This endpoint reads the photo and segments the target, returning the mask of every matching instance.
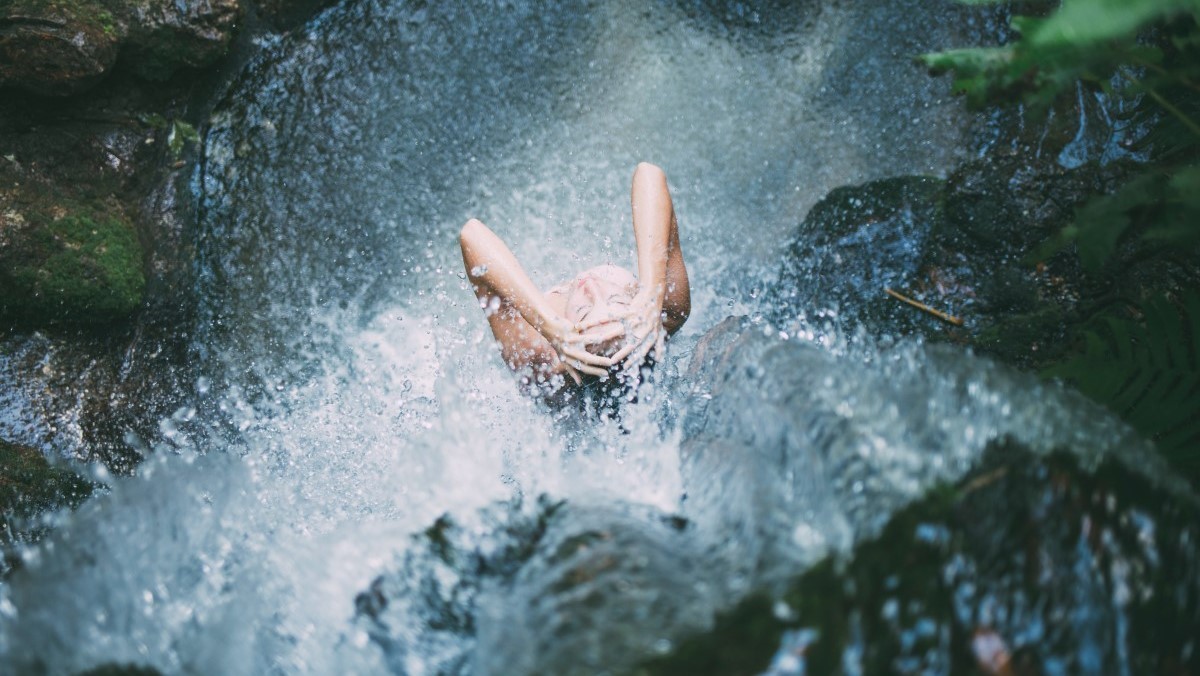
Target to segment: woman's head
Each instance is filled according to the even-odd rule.
[[[568,320],[574,322],[600,320],[621,315],[628,307],[636,291],[638,281],[628,270],[612,265],[601,265],[582,272],[569,283],[565,313]]]
[[[566,300],[565,317],[572,322],[601,322],[618,319],[623,316],[628,309],[637,290],[637,280],[628,270],[612,265],[601,265],[582,272],[569,283]],[[615,341],[613,346],[597,346],[601,353],[615,352],[619,347],[620,341]]]

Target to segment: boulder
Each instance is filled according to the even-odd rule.
[[[943,181],[931,177],[905,176],[835,189],[813,207],[800,226],[783,265],[778,290],[769,296],[780,300],[779,315],[829,310],[850,324],[866,322],[878,329],[906,333],[921,330],[928,321],[885,296],[884,288],[907,288],[919,277],[921,259],[929,235],[942,220]]]
[[[240,0],[205,0],[201,2],[169,2],[165,0],[128,0],[119,12],[128,26],[128,38],[125,57],[133,69],[142,76],[154,80],[165,79],[181,68],[197,68],[209,65],[224,55],[231,42],[243,12]]]
[[[100,3],[83,0],[14,0],[0,6],[0,86],[12,86],[43,95],[68,95],[87,89],[98,81],[116,62],[124,32],[114,15]]]
[[[166,0],[114,0],[107,2],[84,0],[14,0],[0,7],[0,86],[11,86],[49,97],[83,92],[104,77],[122,57],[140,76],[155,80],[165,79],[180,69],[208,66],[226,53],[244,10],[240,0],[206,0],[202,2],[170,2]]]
[[[686,639],[670,656],[649,660],[639,674],[733,673],[871,673],[918,672],[1006,674],[1073,673],[1195,673],[1200,666],[1193,630],[1200,621],[1200,533],[1196,500],[1165,492],[1111,459],[1090,470],[1068,453],[1035,456],[1018,444],[1000,440],[989,449],[981,466],[956,483],[935,488],[923,499],[894,514],[878,536],[858,545],[848,557],[829,557],[794,578],[781,596],[754,595],[719,616],[714,629]]]
[[[141,307],[145,282],[142,270],[142,251],[133,227],[119,206],[114,203],[96,205],[50,198],[36,190],[28,190],[20,186],[4,186],[0,191],[0,317],[23,324],[102,324],[126,318]]]
[[[0,440],[0,545],[9,545],[15,540],[37,539],[42,530],[35,518],[44,512],[61,507],[75,507],[90,495],[94,486],[69,470],[51,465],[39,450],[29,447]]]

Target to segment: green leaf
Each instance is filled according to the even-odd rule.
[[[169,147],[174,157],[178,158],[181,154],[186,144],[199,142],[200,138],[198,133],[194,127],[186,122],[175,119],[172,123],[168,138]]]

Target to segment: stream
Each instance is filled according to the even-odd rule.
[[[621,672],[672,648],[754,591],[781,589],[793,573],[878,534],[895,511],[974,468],[990,443],[1009,437],[1035,453],[1070,448],[1085,467],[1119,454],[1155,478],[1164,472],[1132,431],[1074,393],[954,348],[879,336],[837,321],[838,308],[796,307],[769,292],[804,214],[833,188],[896,175],[942,175],[985,149],[986,125],[911,60],[916,53],[996,39],[986,14],[947,2],[718,2],[714,0],[442,3],[349,0],[290,34],[265,36],[210,117],[192,187],[197,207],[197,320],[185,331],[198,376],[184,406],[160,423],[161,441],[127,440],[150,453],[133,478],[103,477],[112,489],[59,518],[54,535],[23,553],[23,565],[0,589],[0,661],[17,671],[69,674],[115,662],[186,674],[474,673],[507,674]],[[670,183],[693,292],[693,312],[647,386],[618,414],[546,407],[522,395],[502,361],[463,274],[456,234],[467,218],[478,217],[505,239],[542,288],[603,262],[634,267],[628,193],[633,167],[643,159],[664,167]],[[805,285],[859,284],[826,266]]]

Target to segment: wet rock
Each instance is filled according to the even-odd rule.
[[[170,143],[180,91],[136,89],[127,77],[69,101],[31,97],[0,97],[0,261],[0,326],[0,435],[69,458],[104,462],[114,472],[127,473],[163,436],[158,422],[178,409],[196,381],[179,332],[192,306],[191,255],[183,225],[188,221],[186,193],[175,152]],[[144,112],[161,109],[161,117]]]
[[[157,80],[165,79],[180,68],[197,68],[209,65],[224,55],[232,40],[243,11],[241,0],[206,0],[202,2],[170,2],[163,0],[127,0],[120,11],[129,28],[125,57],[134,70],[146,78]]]
[[[48,199],[43,195],[17,187],[10,187],[0,192],[0,318],[31,325],[108,323],[126,318],[141,307],[145,282],[142,271],[142,251],[132,225],[118,204],[89,205],[61,199]]]
[[[621,673],[632,667],[640,656],[664,652],[680,634],[709,626],[715,584],[687,534],[685,521],[665,517],[651,509],[628,506],[590,506],[568,505],[549,523],[537,551],[508,584],[494,586],[480,602],[478,641],[472,673],[511,674],[570,674]]]
[[[15,541],[36,540],[44,529],[37,521],[38,516],[53,509],[77,506],[92,493],[93,485],[69,470],[49,464],[41,452],[33,448],[0,440],[0,546],[9,546]]]
[[[46,95],[63,95],[79,92],[95,84],[116,62],[124,32],[115,17],[103,3],[84,0],[13,0],[0,6],[0,87],[11,86]]]
[[[640,674],[714,673],[772,673],[909,672],[1030,674],[1047,673],[1197,673],[1200,663],[1193,627],[1200,623],[1200,514],[1195,499],[1165,492],[1111,459],[1090,470],[1066,453],[1039,457],[1008,441],[990,448],[982,465],[955,485],[941,487],[893,516],[879,536],[861,544],[845,560],[830,558],[795,577],[781,597],[754,596],[719,617],[716,629],[684,642],[671,656],[645,663]]]
[[[928,319],[914,314],[886,296],[884,288],[907,288],[918,275],[921,258],[930,232],[939,227],[943,214],[943,181],[926,177],[900,177],[835,189],[813,207],[801,225],[783,266],[778,291],[773,296],[780,299],[788,311],[811,312],[828,309],[848,323],[868,322],[877,329],[909,333],[919,330]]]
[[[496,504],[476,515],[480,523],[463,524],[444,516],[412,539],[412,544],[394,565],[392,571],[377,578],[355,600],[356,624],[383,650],[386,662],[398,672],[404,672],[415,661],[428,665],[433,673],[462,673],[475,643],[479,599],[483,585],[491,581],[508,581],[532,554],[544,535],[548,522],[562,506],[558,503],[540,502],[527,511],[515,504]],[[494,533],[488,542],[481,544],[476,537],[482,528]]]
[[[802,224],[782,270],[777,296],[785,302],[773,319],[784,325],[791,317],[832,317],[847,327],[863,326],[874,336],[918,335],[931,339],[972,345],[1017,366],[1036,367],[1054,360],[1070,343],[1071,326],[1087,316],[1093,303],[1111,291],[1114,278],[1087,280],[1071,253],[1059,255],[1046,265],[1038,266],[1028,255],[1070,222],[1077,208],[1093,196],[1114,190],[1129,170],[1127,163],[1086,163],[1071,169],[1021,156],[1000,154],[964,164],[943,182],[922,177],[902,177],[834,190],[812,209]],[[963,322],[961,327],[883,295],[887,287]],[[1128,282],[1138,266],[1117,277]]]
[[[0,87],[10,86],[43,95],[58,96],[78,93],[92,87],[112,69],[120,57],[142,76],[160,81],[180,69],[207,66],[224,55],[232,40],[243,12],[240,0],[207,0],[203,2],[169,2],[165,0],[115,0],[108,2],[85,0],[13,0],[0,8]]]
[[[278,30],[289,30],[301,24],[320,10],[334,4],[336,0],[259,0],[251,4],[253,9],[262,19]]]
[[[479,524],[459,524],[444,517],[414,539],[413,547],[398,561],[394,572],[379,577],[355,600],[359,624],[384,652],[388,664],[399,673],[418,663],[437,673],[516,674],[587,674],[630,667],[639,656],[661,652],[677,632],[706,626],[710,601],[698,592],[705,577],[684,534],[686,523],[641,507],[540,502],[532,515],[511,504],[484,511]],[[479,533],[491,532],[481,543]]]

